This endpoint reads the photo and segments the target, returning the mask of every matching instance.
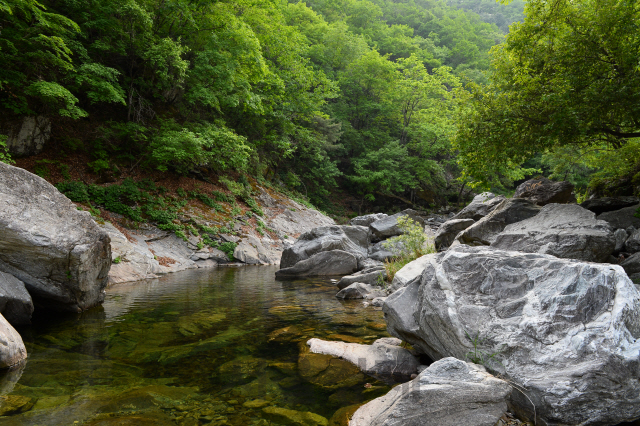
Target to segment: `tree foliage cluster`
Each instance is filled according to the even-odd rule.
[[[45,115],[68,125],[89,119],[97,128],[82,141],[94,158],[88,165],[96,172],[113,169],[115,164],[132,164],[187,174],[204,168],[224,174],[233,170],[280,181],[308,195],[316,204],[325,202],[331,188],[339,185],[363,199],[373,200],[377,195],[422,190],[437,194],[455,193],[452,181],[459,174],[450,150],[456,100],[464,81],[484,82],[489,65],[488,49],[502,39],[500,30],[471,13],[434,0],[314,0],[306,4],[276,0],[0,0],[0,108],[5,116]]]

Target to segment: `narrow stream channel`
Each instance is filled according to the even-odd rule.
[[[20,328],[29,356],[26,366],[5,376],[0,385],[0,425],[276,425],[288,416],[309,416],[308,412],[325,417],[333,425],[344,424],[348,408],[388,392],[389,387],[362,374],[350,364],[321,355],[307,354],[305,343],[310,337],[366,343],[387,335],[381,311],[363,306],[361,301],[346,302],[335,299],[336,287],[326,279],[275,281],[276,267],[244,267],[186,271],[151,280],[108,288],[105,304],[80,315],[66,316],[35,316],[33,326]]]

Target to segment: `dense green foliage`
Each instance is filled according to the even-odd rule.
[[[454,102],[464,81],[484,82],[489,65],[488,49],[503,38],[498,27],[483,22],[477,15],[434,0],[385,1],[381,0],[320,0],[307,3],[257,0],[41,0],[0,0],[0,108],[5,116],[46,115],[65,125],[56,128],[73,128],[74,123],[91,121],[95,130],[83,136],[82,144],[93,158],[88,167],[97,174],[138,166],[191,175],[207,168],[222,175],[232,171],[280,182],[305,194],[321,206],[328,198],[330,189],[339,185],[364,200],[422,190],[435,194],[432,203],[456,193],[457,168],[450,148],[454,125]]]
[[[533,0],[527,3],[524,23],[514,25],[504,44],[494,48],[492,82],[489,86],[473,86],[472,108],[463,107],[464,117],[456,140],[461,162],[470,177],[478,182],[492,183],[504,176],[516,177],[523,172],[517,166],[537,155],[556,177],[578,180],[597,170],[590,178],[592,188],[604,181],[611,181],[625,175],[631,176],[636,185],[640,184],[640,69],[640,4],[634,1],[618,0],[584,0],[577,2],[558,0],[547,2]]]
[[[509,25],[518,22],[523,21],[524,17],[523,12],[525,2],[522,0],[515,0],[508,2],[500,2],[493,0],[447,0],[448,4],[455,7],[471,11],[477,13],[484,22],[495,24],[505,33],[509,32]]]

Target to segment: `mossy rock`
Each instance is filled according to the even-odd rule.
[[[348,426],[350,420],[353,415],[362,404],[353,404],[355,405],[350,405],[339,409],[335,412],[329,421],[329,426]]]
[[[354,386],[362,382],[365,377],[356,366],[344,360],[327,355],[311,353],[306,344],[301,344],[301,351],[298,362],[298,370],[301,377],[308,382],[326,389],[335,389]]]
[[[326,418],[314,413],[297,411],[278,407],[267,407],[263,409],[264,417],[272,421],[282,425],[303,426],[328,426],[329,422]]]

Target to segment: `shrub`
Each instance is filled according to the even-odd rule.
[[[398,226],[404,234],[390,238],[383,243],[384,248],[393,249],[399,252],[394,258],[389,261],[385,261],[385,267],[387,274],[387,280],[392,281],[395,274],[398,271],[408,263],[426,254],[435,253],[435,246],[424,231],[422,226],[407,216],[403,216],[398,219]]]

